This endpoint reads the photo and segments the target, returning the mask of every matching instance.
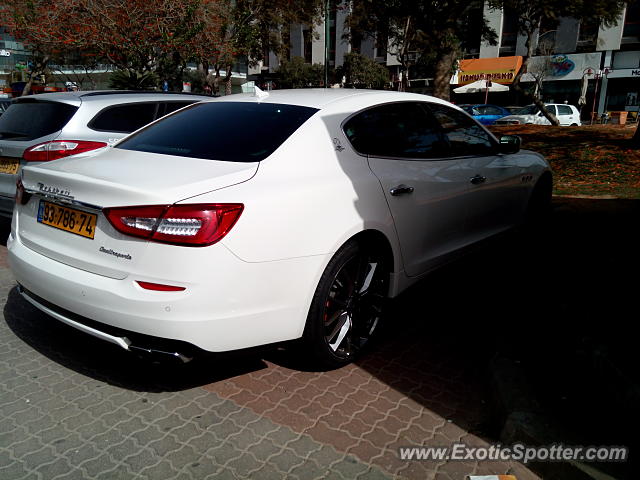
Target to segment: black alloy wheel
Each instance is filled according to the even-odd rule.
[[[324,366],[335,367],[351,362],[369,341],[380,324],[388,294],[389,274],[383,256],[375,251],[364,248],[355,242],[349,242],[339,250],[329,263],[319,282],[309,314],[304,340],[313,348],[315,359]]]

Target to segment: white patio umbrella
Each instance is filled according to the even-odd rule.
[[[508,86],[493,82],[485,80],[479,80],[474,82],[454,89],[453,91],[456,93],[485,93],[485,103],[486,103],[489,92],[501,92],[510,90]]]
[[[578,101],[578,105],[582,108],[587,102],[586,98],[588,87],[588,77],[587,75],[583,75],[582,79],[581,88],[581,93]]]

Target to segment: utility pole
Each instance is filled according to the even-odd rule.
[[[330,0],[326,0],[325,5],[325,16],[324,20],[325,26],[325,38],[324,61],[324,84],[325,88],[328,88],[329,68],[329,61],[330,23],[329,25],[330,19],[329,9],[330,5]]]

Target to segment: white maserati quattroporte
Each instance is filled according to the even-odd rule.
[[[542,155],[520,150],[519,138],[508,136],[498,139],[459,108],[433,97],[395,92],[331,89],[263,92],[229,96],[189,106],[133,133],[111,148],[93,157],[69,157],[24,168],[18,184],[12,229],[8,243],[10,263],[24,298],[53,318],[131,351],[169,354],[187,361],[198,349],[219,352],[296,339],[306,342],[306,352],[327,367],[349,362],[373,334],[383,313],[383,304],[463,248],[517,225],[549,204],[552,174]]]

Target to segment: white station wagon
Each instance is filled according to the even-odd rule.
[[[509,115],[496,120],[496,125],[513,125],[524,124],[547,125],[551,125],[551,123],[543,114],[537,106],[532,104],[524,107],[515,114]],[[580,113],[576,106],[564,104],[545,104],[546,109],[557,118],[561,126],[581,126]]]
[[[540,154],[520,150],[517,136],[498,139],[459,108],[430,96],[394,92],[330,89],[263,92],[230,96],[195,104],[139,130],[107,150],[92,157],[70,157],[22,169],[8,247],[10,263],[24,298],[53,318],[131,351],[171,355],[186,361],[200,350],[219,352],[302,338],[310,356],[329,368],[351,361],[379,326],[385,302],[466,247],[521,223],[527,215],[542,212],[550,200],[551,172]]]

